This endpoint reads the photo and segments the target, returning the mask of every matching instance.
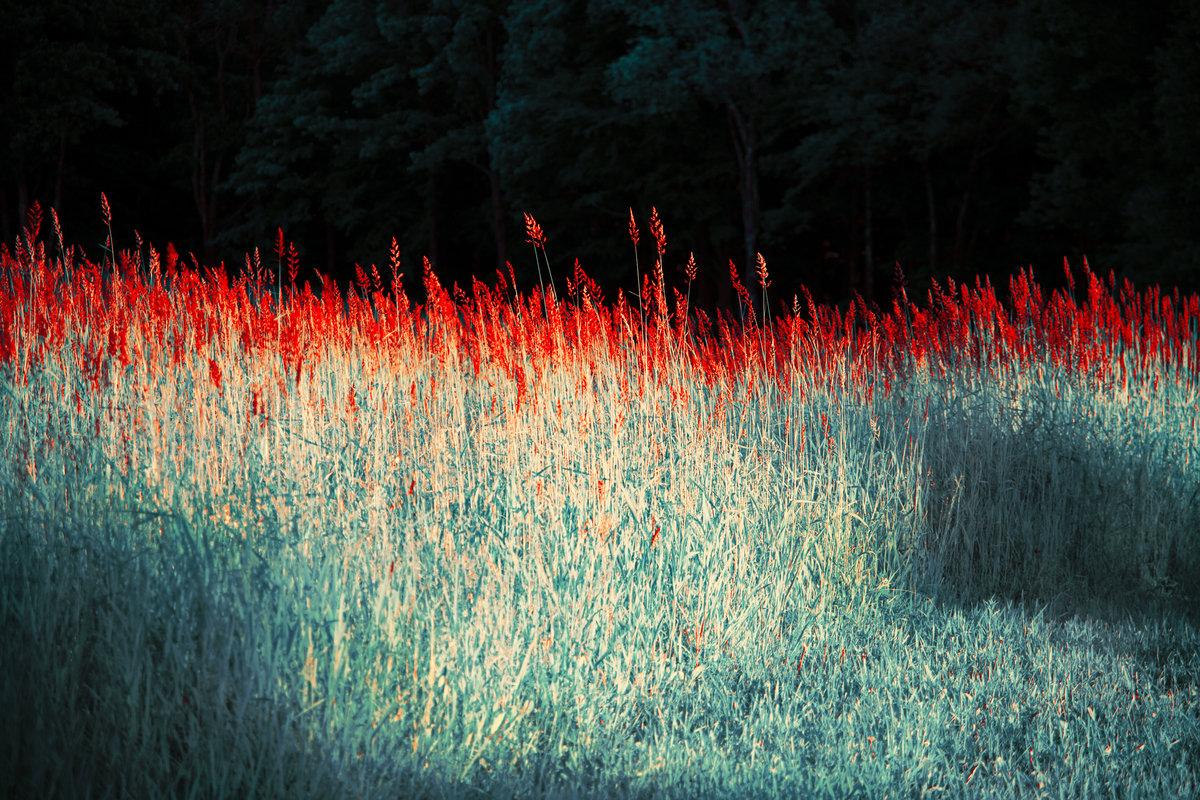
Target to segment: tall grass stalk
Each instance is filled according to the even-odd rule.
[[[1197,298],[1112,284],[1087,272],[1087,299],[1044,292],[1023,272],[1002,302],[990,285],[934,287],[932,302],[848,316],[832,307],[743,328],[727,316],[692,328],[689,347],[660,347],[639,312],[556,303],[553,315],[481,284],[456,303],[429,273],[425,304],[372,303],[329,282],[281,302],[259,303],[248,282],[179,272],[167,290],[81,260],[68,284],[51,262],[1,257],[0,304],[0,740],[0,794],[11,796],[581,796],[1194,796],[1200,787],[1200,636],[1190,612],[1200,580]],[[41,275],[36,294],[21,271]]]

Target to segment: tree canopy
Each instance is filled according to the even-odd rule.
[[[532,212],[551,236],[547,251],[564,269],[577,257],[601,282],[635,291],[627,227],[630,208],[643,228],[651,206],[659,208],[670,236],[666,264],[670,279],[693,251],[701,268],[699,302],[728,301],[728,260],[748,271],[757,253],[767,255],[779,300],[805,282],[827,299],[886,298],[896,261],[912,276],[1006,272],[1028,263],[1051,270],[1064,256],[1145,280],[1200,285],[1200,165],[1200,11],[1179,0],[1158,15],[1121,13],[1077,0],[935,0],[823,1],[675,0],[649,4],[618,0],[361,0],[27,3],[2,0],[0,223],[10,239],[31,202],[57,206],[71,228],[99,236],[94,203],[100,190],[112,197],[117,223],[230,264],[284,226],[310,266],[346,276],[357,262],[384,261],[392,235],[408,255],[429,255],[449,280],[486,275],[510,260],[523,281],[533,276],[520,213]]]

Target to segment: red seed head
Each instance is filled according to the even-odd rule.
[[[294,242],[289,242],[287,252],[287,266],[289,281],[294,285],[299,275],[299,254]]]
[[[42,222],[42,209],[39,202],[34,200],[26,211],[26,218],[25,235],[28,242],[32,244],[37,241],[39,235]]]
[[[652,206],[649,223],[650,231],[655,240],[657,251],[660,256],[665,253],[666,245],[666,237],[664,227],[656,209]]]
[[[51,208],[50,213],[52,221],[54,234],[59,244],[61,249],[63,245],[63,234],[58,214],[54,208]]]
[[[639,241],[640,235],[632,208],[630,206],[629,211],[629,216],[628,229],[630,238],[634,246],[636,247]]]
[[[1064,255],[1063,262],[1063,270],[1068,289],[1073,292],[1075,287],[1074,279],[1070,268],[1068,259]]]
[[[525,222],[527,241],[537,247],[544,247],[547,238],[541,226],[532,215],[527,212],[523,212]]]
[[[738,267],[731,258],[728,263],[730,279],[736,294],[744,305],[747,318],[752,324],[756,322],[756,317],[752,301],[748,290],[742,283],[739,276]]]
[[[106,226],[111,226],[112,218],[111,210],[108,199],[105,193],[102,192],[100,196],[100,202],[102,219]]]
[[[695,281],[697,274],[697,265],[694,257],[694,253],[689,252],[688,260],[684,268],[685,274],[689,283]]]
[[[389,264],[392,274],[392,280],[397,281],[402,276],[401,267],[401,252],[396,238],[392,236],[389,252]]]
[[[761,253],[756,253],[756,258],[755,271],[761,288],[765,290],[770,287],[771,283],[765,259]]]

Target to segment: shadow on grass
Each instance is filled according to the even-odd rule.
[[[205,550],[179,529],[153,543],[130,532],[99,528],[65,531],[59,521],[7,518],[0,527],[0,797],[75,798],[141,797],[302,798],[368,797],[441,798],[555,796],[638,796],[625,780],[589,782],[577,772],[525,774],[503,768],[480,770],[469,780],[455,778],[440,767],[429,768],[407,749],[407,736],[373,736],[373,711],[348,684],[313,702],[305,697],[307,664],[295,663],[297,610],[270,576],[237,559],[235,549]]]
[[[523,771],[497,766],[462,779],[416,762],[397,736],[390,744],[372,745],[370,709],[350,711],[304,701],[295,644],[279,637],[290,628],[287,598],[304,587],[268,589],[254,572],[254,559],[206,555],[185,536],[162,536],[152,545],[131,545],[139,537],[100,530],[69,532],[25,519],[0,528],[0,796],[449,797],[861,796],[882,793],[887,784],[853,784],[845,768],[823,785],[822,767],[796,763],[782,776],[738,762],[736,773],[711,764],[675,765],[658,783],[621,766],[556,768],[550,755]],[[930,593],[942,599],[929,625],[940,629],[962,605],[968,633],[990,597],[1016,602],[1018,621],[1049,616],[1049,637],[1116,636],[1101,649],[1133,660],[1136,668],[1182,693],[1195,689],[1197,592],[1200,588],[1200,473],[1184,466],[1174,443],[1148,441],[1133,429],[1118,437],[1084,420],[1046,421],[1032,416],[1013,426],[954,412],[931,421],[925,452],[926,579]],[[1070,625],[1075,616],[1134,625],[1103,625],[1083,634]],[[753,694],[763,696],[779,677],[771,672]],[[601,762],[608,754],[601,747],[587,757]],[[329,713],[328,724],[312,724],[313,716]]]
[[[245,614],[273,596],[249,561],[214,560],[167,541],[141,549],[105,532],[48,543],[45,533],[9,528],[0,539],[0,677],[0,734],[0,797],[123,797],[127,796],[496,798],[515,797],[836,797],[881,796],[900,780],[915,794],[925,784],[905,771],[903,758],[892,769],[873,762],[847,766],[844,754],[821,749],[820,738],[845,728],[817,710],[766,734],[767,738],[807,737],[814,749],[793,751],[781,770],[736,749],[710,756],[692,740],[692,756],[662,751],[672,762],[651,773],[619,736],[577,749],[568,765],[551,745],[522,769],[490,764],[462,779],[443,765],[421,763],[404,747],[405,737],[372,737],[371,709],[343,710],[320,725],[311,721],[331,705],[306,703],[294,688],[304,683],[274,649],[295,652],[285,633],[291,609]],[[802,677],[791,666],[754,687],[730,677],[730,690],[751,689],[746,701],[786,693],[808,697],[823,710],[883,694],[861,695],[865,673],[814,661]],[[1016,644],[1023,623],[1040,615],[1019,606],[994,618],[982,602],[969,611],[932,607],[923,630],[981,642],[997,630]],[[1138,642],[1136,626],[1125,626],[1122,641],[1106,643],[1133,656],[1150,674],[1173,674],[1177,689],[1196,656],[1170,651],[1171,642],[1197,642],[1166,631],[1154,640]],[[716,704],[681,713],[689,699],[680,696],[672,714],[681,726],[692,713],[694,732],[667,726],[664,736],[697,737],[717,719],[737,727]],[[1046,635],[1080,638],[1100,634],[1056,623],[1045,627]],[[962,734],[949,730],[942,746],[966,747]],[[1010,796],[1014,784],[998,783],[987,796]],[[968,646],[957,657],[965,663],[978,654]],[[890,673],[875,676],[884,687]],[[909,658],[905,647],[894,657]]]
[[[10,519],[0,531],[0,677],[0,797],[289,796],[352,796],[355,786],[329,756],[326,744],[299,729],[302,707],[276,699],[270,676],[262,671],[263,641],[230,607],[231,588],[213,567],[190,562],[173,548],[131,547],[129,538],[98,529],[81,536],[45,525]]]
[[[1152,437],[1134,423],[1103,425],[1085,414],[1057,419],[1030,412],[1004,422],[960,409],[949,409],[939,420],[931,417],[925,451],[925,483],[928,525],[922,544],[928,566],[924,580],[933,596],[967,602],[992,596],[1047,607],[1054,614],[1086,613],[1097,616],[1176,612],[1200,622],[1200,466],[1183,441]]]

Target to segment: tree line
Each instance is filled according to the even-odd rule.
[[[520,219],[529,210],[547,231],[549,257],[566,267],[577,257],[603,284],[633,288],[634,258],[626,229],[630,208],[643,226],[652,205],[660,209],[669,239],[668,278],[680,273],[691,251],[700,265],[699,302],[729,302],[728,261],[748,272],[758,252],[766,255],[779,299],[806,282],[822,299],[886,296],[897,261],[916,282],[932,275],[1004,274],[1023,264],[1054,271],[1064,256],[1147,281],[1200,285],[1200,9],[1178,0],[1152,15],[1089,0],[900,0],[801,2],[782,0],[418,0],[297,0],[52,0],[35,4],[0,0],[3,77],[0,88],[0,220],[10,242],[33,201],[58,208],[69,229],[100,240],[95,199],[105,190],[121,225],[232,265],[283,227],[309,267],[348,276],[356,263],[383,262],[395,235],[410,268],[427,254],[447,281],[487,275],[508,260],[527,281],[535,271]]]

